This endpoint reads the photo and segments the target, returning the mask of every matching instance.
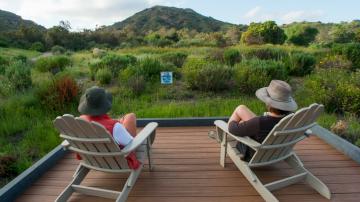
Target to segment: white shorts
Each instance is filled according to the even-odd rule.
[[[117,123],[114,125],[113,132],[113,137],[116,143],[120,145],[125,146],[130,143],[133,139],[133,137],[126,129],[121,123]]]

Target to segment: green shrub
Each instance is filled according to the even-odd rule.
[[[185,63],[182,71],[183,73],[188,86],[191,88],[196,88],[195,82],[196,74],[209,63],[206,59],[202,58],[192,57],[193,58],[188,58]]]
[[[160,56],[160,60],[165,63],[171,63],[175,65],[175,66],[179,68],[182,67],[188,55],[186,53],[182,52],[170,52],[168,53],[163,54]]]
[[[144,76],[140,76],[132,75],[128,80],[127,85],[130,89],[133,94],[135,95],[139,95],[143,92],[144,92],[146,86],[146,82],[144,78]]]
[[[24,63],[28,62],[28,58],[24,55],[20,55],[22,54],[15,56],[11,59],[14,61],[20,61]]]
[[[162,47],[170,45],[174,42],[173,41],[163,37],[156,33],[152,33],[144,37],[145,41],[147,41],[148,44],[153,46]]]
[[[162,63],[157,59],[155,58],[151,58],[147,57],[147,58],[142,59],[135,64],[130,66],[124,70],[122,70],[119,76],[119,78],[121,82],[127,82],[134,76],[138,77],[141,76],[143,77],[145,81],[158,82],[160,81],[160,73],[164,71],[172,71],[175,78],[179,78],[180,77],[179,73],[177,69],[174,65],[167,63],[166,64]]]
[[[289,54],[289,56],[285,61],[286,66],[290,75],[299,76],[303,76],[309,74],[314,70],[316,62],[316,58],[311,54],[300,52],[296,52]]]
[[[5,69],[9,62],[6,58],[0,55],[0,75],[5,73]]]
[[[249,59],[253,58],[257,58],[263,60],[282,60],[288,56],[288,53],[284,50],[280,48],[274,47],[261,47],[259,48],[252,48],[245,50],[244,54],[245,58]]]
[[[100,69],[106,68],[107,69],[111,72],[113,77],[117,77],[120,70],[124,69],[128,66],[132,64],[135,64],[137,60],[135,56],[129,55],[122,55],[108,54],[101,58],[101,59],[90,65],[90,71],[91,77],[94,77],[97,71]]]
[[[211,49],[207,55],[206,54],[206,59],[209,60],[218,62],[223,63],[224,63],[224,49],[212,49],[212,51]]]
[[[54,54],[63,54],[67,51],[66,50],[64,47],[57,45],[56,45],[51,48],[51,52]]]
[[[285,32],[288,38],[287,41],[295,45],[306,46],[307,46],[312,42],[315,40],[316,36],[319,32],[319,31],[317,28],[302,24],[294,24],[285,29]]]
[[[38,51],[41,52],[45,50],[45,48],[43,44],[44,43],[39,42],[35,42],[31,45],[30,50]]]
[[[14,88],[12,84],[7,77],[6,77],[2,75],[0,75],[0,97],[3,96],[1,97],[6,97],[12,94]]]
[[[241,60],[241,56],[239,51],[235,49],[228,49],[224,51],[224,56],[223,56],[225,63],[231,66],[232,66],[236,63],[240,62]]]
[[[99,82],[101,84],[110,84],[112,78],[112,74],[109,69],[100,69],[96,72],[95,79],[95,80]]]
[[[351,61],[347,60],[345,56],[341,55],[328,55],[322,58],[321,58],[317,65],[318,68],[327,69],[333,68],[344,69],[351,69],[352,65]]]
[[[352,62],[353,66],[352,70],[359,69],[360,69],[360,43],[353,43],[346,47],[343,51],[347,58]]]
[[[325,107],[328,112],[334,112],[341,113],[348,112],[353,114],[360,115],[360,75],[359,71],[355,72],[349,72],[345,70],[341,69],[320,69],[314,74],[312,74],[305,79],[304,84],[304,88],[302,89],[301,96],[313,102],[323,103]]]
[[[282,62],[267,60],[252,59],[250,60],[246,60],[239,63],[235,65],[235,82],[240,91],[247,94],[254,94],[257,89],[268,85],[272,79],[285,80],[288,78],[285,66]]]
[[[203,67],[208,63],[207,59],[196,57],[189,57],[185,62],[184,66],[182,67],[185,69],[199,69]]]
[[[54,74],[59,73],[57,72],[63,71],[65,67],[71,65],[72,63],[71,59],[69,57],[63,56],[53,56],[49,57],[44,57],[37,59],[34,65],[37,70],[41,72],[50,72]]]
[[[337,44],[333,45],[332,50],[333,52],[344,55],[349,60],[352,62],[352,70],[360,69],[360,43],[350,43],[348,44]]]
[[[264,44],[268,43],[277,44],[282,44],[286,41],[286,36],[283,30],[273,21],[265,21],[267,22],[259,23],[251,23],[246,32],[243,33],[241,37],[241,41],[249,45],[254,44]]]
[[[5,75],[9,80],[16,90],[23,90],[30,87],[32,83],[31,76],[31,72],[29,64],[21,61],[13,61],[15,62],[11,62],[7,68],[5,70]]]
[[[0,35],[0,47],[9,47],[10,46],[10,42],[8,38],[4,36]]]
[[[188,60],[184,67],[184,72],[183,70],[185,80],[189,88],[196,90],[207,91],[216,91],[226,89],[228,89],[232,83],[232,78],[233,70],[232,68],[222,64],[214,62],[207,62],[203,59],[193,58],[194,59]]]

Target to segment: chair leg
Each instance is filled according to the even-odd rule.
[[[278,202],[278,200],[265,186],[258,178],[256,175],[247,164],[247,163],[242,160],[237,156],[235,151],[231,148],[228,149],[228,154],[229,156],[237,167],[256,190],[266,202]]]
[[[154,170],[153,169],[153,165],[151,155],[151,151],[150,138],[147,139],[146,148],[146,152],[148,160],[149,170],[150,171]]]
[[[309,171],[305,168],[304,168],[302,163],[295,153],[287,159],[285,160],[291,167],[299,172],[306,172],[307,174],[305,180],[306,183],[313,188],[323,196],[328,199],[332,198],[331,197],[331,193],[329,189],[321,180],[316,177]]]
[[[125,202],[127,200],[128,196],[141,172],[143,164],[142,166],[136,170],[133,170],[130,174],[129,178],[127,180],[121,193],[117,199],[116,202]]]
[[[331,197],[331,193],[328,187],[319,179],[312,174],[313,173],[308,172],[308,174],[305,180],[307,183],[308,184],[323,196],[328,199],[332,198]]]
[[[218,137],[220,137],[222,141],[221,140],[220,146],[221,144],[220,153],[220,165],[223,167],[225,167],[226,156],[227,152],[227,136],[225,132],[219,128],[217,126],[217,130],[216,128],[218,135]]]
[[[62,192],[57,198],[55,201],[58,202],[66,202],[71,196],[74,191],[74,190],[72,187],[72,185],[79,185],[83,180],[85,178],[89,171],[89,169],[85,167],[80,164],[76,170],[73,177],[75,178],[69,183],[69,184]]]

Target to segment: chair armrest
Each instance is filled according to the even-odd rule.
[[[216,120],[214,123],[216,127],[220,128],[222,130],[228,135],[232,137],[234,139],[238,141],[247,145],[256,150],[261,146],[261,144],[247,136],[243,137],[236,136],[232,134],[228,131],[228,124],[225,122],[221,120]]]
[[[138,147],[153,133],[154,133],[158,125],[158,123],[154,122],[150,122],[152,123],[148,123],[136,136],[129,144],[124,147],[121,151],[126,154],[131,152],[135,150]]]
[[[62,147],[66,150],[69,148],[70,144],[67,140],[64,140],[61,144]]]

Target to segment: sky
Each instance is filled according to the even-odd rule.
[[[360,0],[221,0],[223,1],[215,0],[0,0],[0,9],[12,12],[23,17],[33,21],[48,28],[59,24],[60,20],[66,20],[70,22],[73,30],[92,29],[102,25],[110,25],[116,22],[121,21],[134,14],[142,10],[156,5],[171,6],[182,8],[190,8],[203,15],[212,17],[219,20],[236,24],[248,24],[251,22],[260,22],[268,20],[273,20],[280,24],[290,23],[296,21],[312,21],[333,22],[350,21],[356,19],[360,19]]]

